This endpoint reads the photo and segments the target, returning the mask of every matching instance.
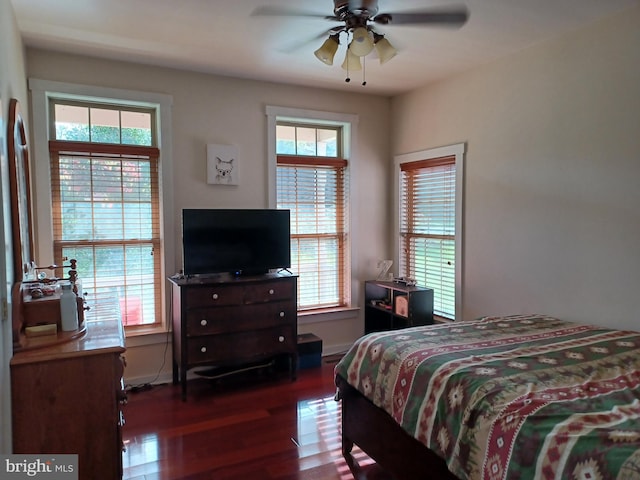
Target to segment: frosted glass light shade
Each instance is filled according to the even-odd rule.
[[[330,36],[322,45],[321,47],[314,52],[315,55],[319,60],[328,65],[332,65],[334,57],[339,45],[339,42],[335,36]]]
[[[350,71],[357,71],[362,70],[361,62],[359,57],[351,52],[351,48],[348,48],[346,53],[345,58],[342,64],[342,69]]]
[[[374,46],[373,40],[371,34],[365,27],[359,27],[353,30],[353,38],[349,48],[355,56],[362,57],[368,55],[372,50]]]
[[[387,39],[383,37],[375,43],[375,48],[377,53],[380,60],[381,65],[385,63],[395,56],[398,52],[390,43]]]

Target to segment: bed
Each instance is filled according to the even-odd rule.
[[[529,479],[640,479],[640,333],[569,322],[541,315],[516,315],[374,333],[361,337],[335,367],[335,378],[342,407],[342,451],[348,463],[354,465],[350,453],[354,443],[399,480],[424,478],[472,480]]]

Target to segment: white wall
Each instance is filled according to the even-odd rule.
[[[640,92],[640,8],[636,8],[566,36],[544,43],[514,56],[396,98],[392,102],[392,155],[460,142],[467,142],[464,228],[463,313],[464,320],[487,314],[544,313],[575,321],[593,322],[617,327],[638,328],[637,290],[640,284]]]
[[[0,298],[2,305],[8,308],[1,308],[0,331],[0,453],[11,453],[11,415],[9,363],[12,353],[11,314],[10,291],[14,282],[11,235],[10,201],[8,177],[8,162],[6,150],[6,127],[8,119],[9,100],[14,97],[20,101],[23,118],[28,129],[28,100],[26,90],[24,51],[10,1],[0,0],[0,169],[1,173],[0,194],[2,201],[2,209],[0,215],[0,243],[4,245],[4,251],[0,258]]]
[[[180,212],[185,207],[258,208],[267,207],[267,117],[264,108],[269,105],[358,115],[358,135],[351,175],[354,208],[352,222],[353,234],[359,239],[353,260],[354,271],[353,294],[357,303],[361,295],[362,281],[377,274],[377,261],[388,254],[388,173],[389,150],[388,139],[390,99],[382,97],[257,82],[56,53],[41,50],[27,49],[27,68],[29,77],[47,80],[168,94],[173,97],[173,147],[174,225],[180,225]],[[208,143],[238,145],[240,166],[238,187],[207,185],[206,180],[206,147]],[[325,351],[344,349],[363,332],[361,315],[354,313],[351,318],[317,323],[301,323],[300,333],[313,332],[323,339]],[[134,381],[154,376],[161,367],[165,348],[165,336],[161,336],[155,344],[127,348],[127,381]],[[181,265],[180,232],[177,228],[174,234],[176,269]],[[48,169],[48,158],[35,158],[35,170]],[[169,345],[163,370],[166,375],[171,366]],[[35,196],[50,195],[47,191],[37,191]],[[38,211],[41,219],[48,212]],[[44,244],[38,250],[49,249]]]

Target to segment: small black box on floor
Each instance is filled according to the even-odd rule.
[[[306,334],[299,334],[297,337],[298,363],[298,368],[303,369],[317,367],[321,366],[322,344],[322,340],[311,332]]]

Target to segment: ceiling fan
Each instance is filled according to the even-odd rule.
[[[433,8],[416,11],[392,13],[378,13],[378,0],[333,0],[334,6],[333,15],[323,15],[294,8],[266,6],[255,9],[251,15],[308,17],[317,18],[341,23],[320,34],[319,38],[329,34],[323,45],[313,53],[319,60],[328,65],[332,65],[334,57],[340,43],[340,34],[346,34],[348,46],[346,55],[342,67],[347,70],[346,82],[349,82],[348,71],[363,70],[362,59],[375,49],[381,64],[385,63],[396,55],[397,51],[385,37],[374,29],[374,25],[386,25],[439,26],[460,27],[465,24],[469,16],[466,6],[461,5],[445,8]]]

